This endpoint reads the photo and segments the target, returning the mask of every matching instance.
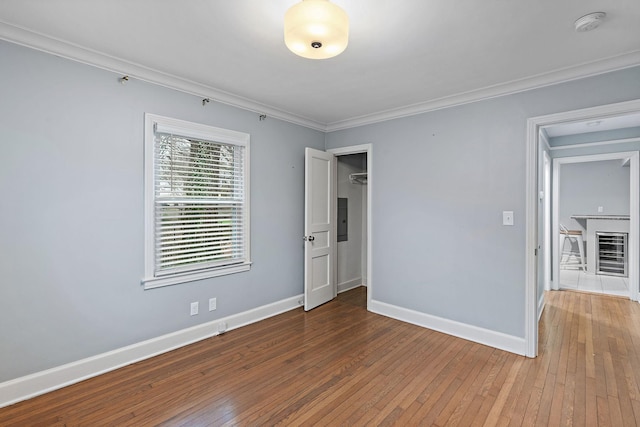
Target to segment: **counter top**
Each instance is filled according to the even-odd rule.
[[[599,215],[595,214],[597,215],[572,215],[571,217],[572,219],[581,220],[591,219],[608,220],[630,220],[630,216],[628,215]]]
[[[630,233],[630,215],[612,215],[592,214],[590,215],[572,215],[571,218],[578,221],[582,224],[586,224],[587,267],[587,273],[596,274],[596,248],[597,232],[603,232]]]

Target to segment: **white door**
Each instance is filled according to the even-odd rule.
[[[309,148],[305,149],[305,239],[304,262],[304,309],[308,311],[334,298],[336,294],[334,279],[334,247],[335,243],[334,228],[335,203],[334,190],[334,167],[335,162],[333,154]]]

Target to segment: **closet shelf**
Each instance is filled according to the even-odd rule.
[[[364,173],[353,173],[349,175],[349,179],[352,184],[367,184],[367,172],[362,172]]]

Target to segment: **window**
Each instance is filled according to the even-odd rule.
[[[169,285],[248,270],[250,266],[249,247],[249,134],[242,133],[149,114],[145,114],[145,276],[143,282],[145,289]]]

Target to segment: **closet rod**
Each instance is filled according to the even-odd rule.
[[[352,184],[366,184],[367,182],[367,172],[362,172],[364,173],[353,173],[349,175],[349,179]]]

